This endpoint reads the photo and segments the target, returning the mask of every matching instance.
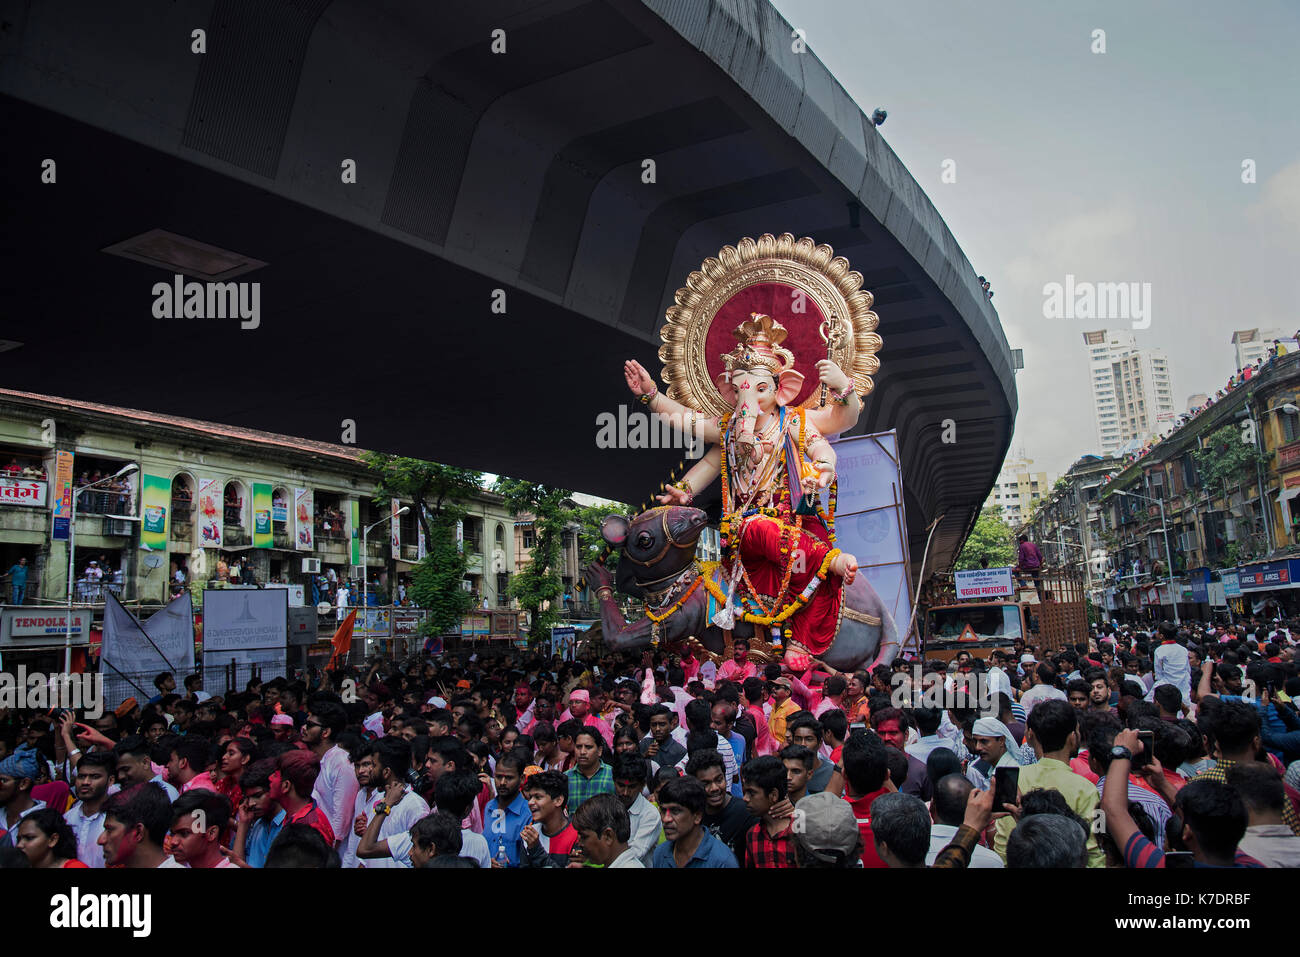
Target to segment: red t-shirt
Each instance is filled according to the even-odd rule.
[[[336,839],[327,816],[319,808],[314,800],[294,814],[286,817],[284,824],[305,823],[319,832],[331,848],[334,844]]]
[[[538,825],[539,839],[546,847],[546,851],[553,862],[562,867],[567,866],[570,852],[579,839],[579,834],[571,823],[566,823],[565,827],[553,837],[547,837]]]
[[[70,859],[65,861],[65,863],[61,865],[61,868],[88,868],[88,865],[76,859]]]
[[[875,799],[885,793],[885,788],[856,799],[845,798],[849,803],[854,813],[864,845],[861,857],[863,866],[867,868],[884,868],[888,866],[879,856],[875,850],[870,817],[870,808]]]

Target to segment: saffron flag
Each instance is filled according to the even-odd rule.
[[[344,665],[351,646],[356,615],[356,611],[354,607],[338,628],[332,640],[333,652],[325,670],[333,670]]]

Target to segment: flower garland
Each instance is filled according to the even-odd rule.
[[[657,625],[670,617],[679,610],[699,586],[704,579],[704,575],[699,575],[688,589],[665,611],[661,614],[657,614],[647,606],[645,610],[646,616]]]
[[[778,613],[774,614],[758,615],[742,611],[741,618],[748,623],[766,626],[780,625],[806,605],[821,582],[826,579],[831,564],[841,553],[840,549],[832,549],[825,557],[814,579],[810,581],[803,591]],[[726,597],[719,587],[705,575],[696,581],[704,581],[706,587],[715,599],[725,603]],[[785,633],[788,638],[790,632],[787,628]]]

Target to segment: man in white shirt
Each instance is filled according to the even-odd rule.
[[[320,771],[312,791],[312,797],[328,819],[335,835],[335,848],[340,847],[355,820],[351,815],[359,785],[348,752],[334,744],[336,736],[342,733],[347,723],[346,713],[340,705],[323,701],[313,708],[301,730],[301,739],[320,760]]]
[[[950,741],[938,733],[944,712],[937,709],[928,707],[918,707],[913,710],[913,717],[919,736],[916,743],[905,745],[903,751],[924,764],[932,752],[939,748],[946,748],[955,752]]]
[[[358,790],[354,799],[352,824],[343,843],[341,855],[341,867],[346,868],[358,868],[363,865],[356,855],[356,849],[369,821],[371,805],[381,796],[371,784],[374,773],[374,765],[372,757],[372,744],[366,743],[358,752],[355,762],[355,772],[358,783]]]
[[[658,810],[642,794],[648,779],[648,760],[636,754],[620,754],[615,756],[612,771],[616,795],[629,815],[630,829],[628,848],[644,867],[651,866],[655,849],[658,844],[662,826]]]
[[[1027,717],[1036,705],[1047,700],[1067,700],[1066,694],[1055,686],[1056,670],[1052,664],[1044,662],[1038,664],[1030,672],[1033,679],[1033,686],[1020,698]]]
[[[576,811],[572,823],[579,836],[586,860],[592,864],[614,868],[644,868],[645,864],[629,844],[631,833],[631,820],[621,800],[616,795],[600,794],[588,799]]]
[[[338,621],[343,621],[346,617],[348,612],[349,590],[346,584],[342,584],[338,587],[336,595],[337,605],[336,617]]]
[[[1233,765],[1226,773],[1226,783],[1238,792],[1249,816],[1245,836],[1238,842],[1238,850],[1257,860],[1266,867],[1300,868],[1300,838],[1293,833],[1283,818],[1285,803],[1288,799],[1282,778],[1271,766],[1261,763]]]
[[[410,743],[398,736],[387,736],[371,743],[369,750],[373,770],[371,780],[381,798],[370,809],[374,815],[357,847],[357,857],[362,860],[364,868],[412,868],[409,844],[396,848],[391,842],[396,835],[408,833],[415,823],[430,813],[428,803],[406,785],[406,776],[410,766],[411,754]],[[381,842],[385,844],[382,852],[378,846]]]
[[[954,773],[941,778],[934,786],[930,810],[932,821],[930,843],[925,860],[926,867],[932,865],[940,852],[950,843],[964,820],[966,805],[974,786],[962,775]],[[1004,868],[1003,861],[993,850],[977,844],[974,849],[968,866],[972,868]]]
[[[115,777],[116,759],[111,751],[93,751],[82,755],[77,765],[74,792],[79,801],[64,814],[65,821],[72,829],[76,839],[78,859],[91,868],[104,868],[103,849],[97,841],[104,828],[105,813],[103,809]]]

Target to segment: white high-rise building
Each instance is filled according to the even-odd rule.
[[[1247,330],[1234,331],[1231,342],[1234,347],[1234,374],[1262,357],[1266,358],[1274,340],[1290,339],[1294,335],[1279,329],[1270,329],[1264,330],[1256,328]]]
[[[1099,330],[1083,333],[1088,350],[1090,380],[1097,423],[1098,451],[1104,455],[1113,454],[1131,441],[1144,442],[1172,426],[1176,417],[1168,359],[1161,350],[1139,348],[1132,332]]]

